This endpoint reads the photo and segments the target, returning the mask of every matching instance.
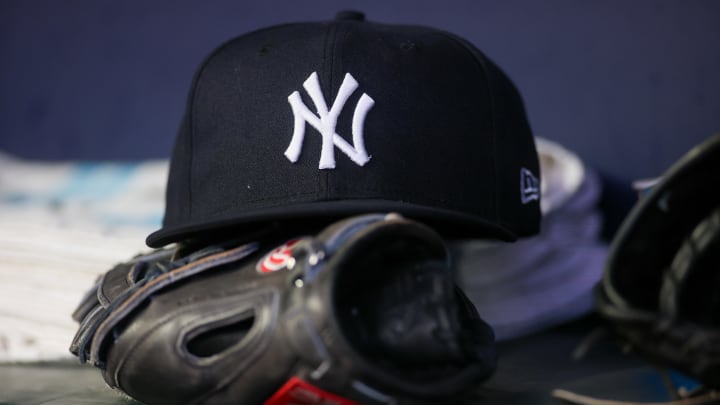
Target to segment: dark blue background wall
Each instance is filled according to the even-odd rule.
[[[168,156],[194,68],[213,47],[233,36],[271,24],[303,20],[329,19],[340,9],[362,9],[372,20],[421,24],[447,29],[468,38],[506,70],[523,92],[534,133],[566,144],[613,183],[625,185],[632,179],[657,175],[690,147],[720,129],[720,1],[617,0],[609,1],[544,0],[474,1],[253,1],[49,1],[1,0],[0,5],[0,150],[31,158],[130,159]]]

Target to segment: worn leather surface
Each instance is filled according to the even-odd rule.
[[[99,307],[83,316],[77,337],[69,347],[81,360],[99,368],[107,384],[138,400],[156,405],[223,404],[261,404],[270,397],[281,396],[293,385],[291,377],[311,382],[315,388],[363,404],[411,404],[458,397],[488,378],[495,367],[494,339],[491,331],[467,300],[463,301],[455,285],[444,240],[430,228],[394,214],[370,214],[339,221],[317,235],[293,239],[292,246],[276,241],[224,246],[211,246],[167,262],[153,253],[147,261],[140,255],[132,265],[120,265],[104,275],[97,289]],[[279,255],[287,262],[273,271],[261,270]]]

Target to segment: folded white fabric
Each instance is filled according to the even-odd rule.
[[[541,165],[541,182],[543,222],[540,234],[510,244],[473,240],[460,241],[452,244],[453,257],[459,270],[460,283],[483,317],[494,329],[499,341],[528,334],[578,317],[589,312],[593,308],[592,289],[601,277],[607,247],[600,240],[601,217],[596,207],[601,187],[596,174],[584,166],[576,155],[556,143],[540,138],[536,138]]]
[[[124,260],[145,249],[144,237],[158,227],[162,214],[167,162],[119,163],[45,163],[24,161],[0,154],[0,362],[52,360],[69,357],[68,346],[77,327],[71,316],[72,311],[98,276],[120,260]]]

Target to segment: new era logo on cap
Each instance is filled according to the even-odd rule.
[[[525,168],[521,168],[520,176],[521,190],[520,194],[522,203],[527,204],[533,201],[539,200],[540,196],[540,186],[539,179],[529,170]]]
[[[290,24],[263,29],[232,39],[211,53],[199,68],[192,83],[188,105],[175,142],[168,181],[163,228],[148,237],[148,245],[157,246],[222,231],[239,232],[274,221],[312,220],[315,224],[359,213],[395,211],[430,224],[446,234],[508,240],[538,232],[540,219],[537,152],[520,96],[510,80],[497,66],[469,42],[450,33],[420,26],[381,24],[364,21],[359,13],[343,13],[344,18],[330,22]]]

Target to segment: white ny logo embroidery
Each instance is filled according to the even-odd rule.
[[[358,86],[357,81],[348,72],[345,76],[330,110],[321,92],[317,73],[313,72],[303,84],[303,86],[312,100],[317,110],[317,115],[313,114],[308,107],[304,104],[298,91],[293,92],[288,98],[294,117],[294,129],[291,141],[284,154],[293,163],[297,161],[301,152],[305,133],[306,122],[311,125],[322,135],[322,142],[319,169],[335,169],[334,147],[336,146],[354,162],[360,166],[366,164],[370,158],[365,148],[363,134],[364,121],[367,114],[374,104],[374,100],[363,92],[355,108],[352,123],[352,146],[336,133],[336,127],[338,118],[346,102]]]

